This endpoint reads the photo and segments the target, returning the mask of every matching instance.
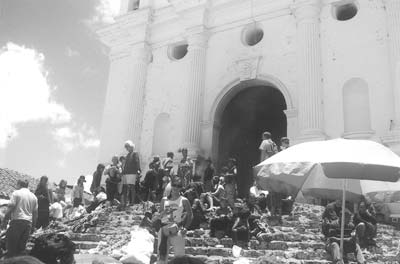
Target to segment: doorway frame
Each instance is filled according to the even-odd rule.
[[[209,156],[213,157],[215,164],[219,164],[219,159],[218,155],[219,151],[219,137],[221,126],[221,118],[226,107],[236,95],[247,88],[257,86],[264,86],[276,89],[283,95],[286,105],[286,110],[284,110],[287,120],[287,136],[291,139],[297,138],[298,130],[297,110],[294,106],[292,98],[290,93],[286,86],[278,79],[271,75],[258,75],[256,79],[242,80],[240,78],[236,78],[223,87],[215,98],[210,109],[208,118],[209,122],[207,122],[211,127],[211,141],[210,148],[207,152]]]

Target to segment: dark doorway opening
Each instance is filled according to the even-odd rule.
[[[257,86],[247,88],[235,95],[226,106],[222,113],[220,125],[218,156],[218,167],[220,168],[225,165],[228,158],[232,157],[236,159],[238,163],[238,173],[237,180],[239,196],[244,198],[248,193],[249,189],[253,182],[253,178],[252,167],[259,163],[260,159],[260,155],[259,146],[261,142],[261,136],[264,131],[268,131],[272,133],[272,138],[278,146],[280,138],[286,136],[287,132],[287,120],[284,111],[286,108],[286,103],[284,97],[280,91],[272,87],[264,86]]]

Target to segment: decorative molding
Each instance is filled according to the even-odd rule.
[[[110,50],[109,57],[109,58],[111,62],[114,61],[130,56],[130,52],[129,47],[126,47],[117,49],[115,48]]]
[[[298,110],[294,108],[290,108],[292,109],[288,109],[284,110],[284,112],[287,118],[296,118],[298,115]]]
[[[322,6],[322,1],[320,0],[294,0],[294,3],[291,8],[298,22],[305,20],[311,20],[318,19],[320,15]]]
[[[375,131],[371,130],[367,130],[369,131],[364,131],[350,132],[346,132],[342,134],[342,137],[346,139],[370,139],[375,133]]]
[[[253,57],[249,58],[241,59],[234,62],[234,68],[236,72],[239,77],[240,81],[244,81],[254,79],[256,79],[259,70],[259,66],[262,56],[256,56],[258,57]]]
[[[133,45],[140,42],[147,41],[149,37],[149,26],[152,22],[152,10],[148,8],[141,10],[137,12],[127,14],[123,16],[117,17],[115,23],[107,26],[101,29],[96,32],[100,40],[106,45],[111,48],[122,46],[126,46]]]
[[[188,35],[187,41],[188,39],[188,49],[189,51],[195,49],[203,49],[207,48],[208,41],[209,37],[209,33],[207,31],[203,31],[203,32],[193,34],[189,36]]]
[[[203,120],[201,123],[201,125],[202,129],[206,129],[211,128],[214,126],[213,122],[210,120]]]
[[[400,144],[400,130],[392,130],[394,131],[389,131],[387,135],[383,136],[380,137],[381,140],[383,144],[387,145]]]
[[[151,48],[146,42],[142,42],[144,43],[141,43],[132,47],[131,52],[131,57],[136,60],[140,62],[147,63],[149,63],[151,58]]]

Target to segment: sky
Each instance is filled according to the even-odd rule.
[[[107,55],[108,49],[97,38],[95,30],[112,22],[119,9],[119,0],[0,0],[0,167],[12,169],[38,178],[43,175],[47,175],[51,181],[56,182],[64,178],[72,185],[79,176],[93,173],[97,165],[97,159],[102,116],[107,84],[109,61]]]

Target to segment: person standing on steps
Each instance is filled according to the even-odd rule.
[[[259,147],[260,153],[260,162],[261,162],[277,153],[278,151],[277,145],[272,141],[272,137],[270,132],[264,132],[262,136],[262,141]]]
[[[128,205],[128,203],[133,204],[135,203],[137,178],[138,178],[141,172],[140,165],[139,154],[133,150],[135,150],[135,146],[132,141],[129,140],[125,142],[124,148],[128,151],[122,173],[122,182],[123,186],[122,191],[122,206],[124,207]]]
[[[115,199],[119,198],[118,189],[118,185],[121,181],[121,168],[119,162],[118,156],[114,155],[112,158],[112,163],[105,169],[104,174],[108,176],[106,180],[106,188],[107,198],[113,205]]]
[[[90,188],[91,193],[95,196],[97,195],[97,191],[100,186],[102,178],[103,173],[105,169],[105,165],[101,163],[99,165],[98,163],[96,170],[93,174],[92,182]]]
[[[203,180],[204,184],[205,192],[211,192],[212,188],[212,179],[215,174],[215,170],[210,157],[206,159],[206,166],[207,166],[204,172]]]
[[[37,221],[36,228],[46,228],[49,224],[50,216],[49,209],[50,205],[52,202],[52,195],[48,187],[48,177],[46,176],[42,176],[35,192],[38,202],[38,217]]]
[[[188,157],[188,152],[187,148],[183,148],[179,150],[182,154],[182,158],[178,166],[178,175],[180,178],[184,187],[186,188],[192,181],[193,179],[193,168],[194,164],[192,160]]]
[[[6,214],[5,213],[5,218],[2,224],[2,228],[6,228],[8,220],[11,219],[6,234],[6,241],[7,253],[6,257],[9,258],[23,254],[26,249],[26,244],[31,232],[32,234],[35,228],[38,214],[38,201],[36,197],[28,188],[28,181],[24,180],[19,180],[17,183],[17,190],[12,193]]]
[[[73,188],[72,197],[73,207],[76,208],[83,204],[84,188],[84,182],[86,182],[85,177],[86,176],[82,175],[78,178],[77,183]]]

